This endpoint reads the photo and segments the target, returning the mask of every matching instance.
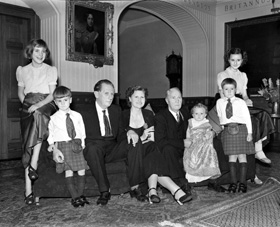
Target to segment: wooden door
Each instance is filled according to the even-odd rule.
[[[26,64],[27,63],[23,55],[23,51],[26,45],[31,38],[39,37],[39,20],[34,11],[30,9],[6,4],[0,3],[0,51],[1,55],[0,62],[0,86],[1,90],[0,103],[0,115],[1,119],[0,126],[0,160],[7,159],[19,158],[22,156],[21,145],[20,118],[19,109],[21,108],[21,104],[18,99],[17,90],[16,70],[17,66]]]

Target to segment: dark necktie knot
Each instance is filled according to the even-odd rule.
[[[113,136],[112,135],[112,131],[110,125],[109,120],[106,114],[106,110],[101,111],[103,112],[103,117],[105,129],[105,137]]]
[[[76,137],[76,133],[74,125],[72,119],[71,120],[70,115],[68,112],[66,115],[66,125],[68,136],[72,139],[74,139]]]

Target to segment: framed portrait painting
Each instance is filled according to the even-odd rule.
[[[68,0],[66,2],[66,60],[81,62],[85,62],[92,64],[96,67],[101,67],[104,65],[113,65],[113,54],[112,50],[113,36],[113,17],[114,9],[112,4],[108,3],[103,3],[96,1]]]

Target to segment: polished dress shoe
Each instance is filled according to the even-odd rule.
[[[239,183],[238,192],[246,193],[247,191],[247,186],[243,183]]]
[[[106,191],[108,192],[101,192],[101,194],[97,201],[97,205],[101,204],[102,205],[106,205],[110,199],[111,197],[111,196],[110,192]]]
[[[148,200],[147,196],[143,195],[139,187],[137,188],[133,189],[135,190],[130,190],[130,193],[129,191],[131,198],[136,198],[138,201],[143,202],[148,201]]]
[[[236,183],[232,183],[229,185],[228,192],[231,193],[235,193],[237,189],[237,184]]]
[[[227,189],[220,185],[216,183],[209,182],[208,185],[208,190],[213,190],[219,192],[227,192]]]
[[[84,202],[82,201],[80,197],[73,199],[71,199],[71,203],[73,207],[78,208],[76,207],[82,206],[83,207],[84,206]]]
[[[80,196],[81,201],[85,204],[89,204],[89,202],[85,196],[83,195]]]

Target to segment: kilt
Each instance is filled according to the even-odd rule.
[[[42,142],[42,141],[47,139],[48,135],[48,125],[51,115],[57,111],[56,107],[53,101],[39,108],[32,113],[28,113],[28,108],[32,105],[37,103],[42,100],[46,98],[48,94],[34,93],[28,93],[25,97],[22,108],[21,113],[21,122],[20,120],[21,125],[22,143],[22,149],[23,151],[22,162],[25,169],[28,166],[31,160],[32,152],[33,147],[37,144]]]
[[[247,142],[247,136],[248,134],[246,125],[239,125],[239,131],[238,133],[233,135],[229,133],[228,129],[226,126],[223,131],[222,130],[221,139],[225,155],[229,155],[248,154],[254,154],[255,152],[253,141]]]
[[[61,151],[63,153],[64,157],[64,163],[56,163],[56,171],[57,173],[61,173],[64,171],[68,170],[77,171],[89,168],[85,159],[82,152],[77,153],[73,152],[72,148],[72,144],[70,140],[69,142],[57,142],[57,149]]]

